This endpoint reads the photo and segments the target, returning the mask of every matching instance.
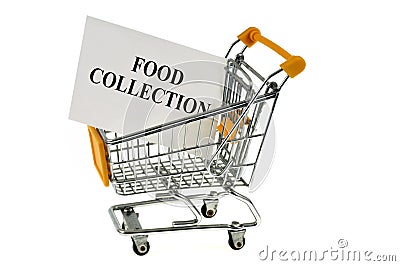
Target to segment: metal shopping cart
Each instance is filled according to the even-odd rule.
[[[259,163],[260,150],[266,140],[266,136],[281,88],[289,78],[298,75],[305,67],[305,62],[300,56],[293,56],[277,45],[263,36],[257,28],[251,27],[239,35],[228,51],[226,59],[236,44],[241,41],[246,45],[234,58],[227,59],[225,82],[221,107],[183,118],[127,135],[122,135],[101,129],[88,127],[95,165],[106,187],[110,181],[118,195],[134,195],[142,193],[155,193],[154,199],[112,206],[108,211],[119,234],[131,236],[133,243],[133,248],[136,254],[143,255],[149,251],[148,235],[152,233],[193,229],[205,229],[218,228],[228,230],[230,247],[236,250],[241,249],[245,243],[244,235],[247,228],[259,224],[260,216],[250,199],[237,192],[234,188],[242,186],[247,187],[254,181],[255,170]],[[136,208],[148,205],[179,202],[193,213],[193,218],[186,220],[174,221],[168,227],[142,228]],[[266,45],[286,59],[279,69],[265,78],[244,61],[243,55],[247,47],[250,47],[258,41]],[[227,195],[246,204],[255,220],[246,222],[214,223],[204,223],[203,217],[210,218],[216,215],[219,200]],[[170,134],[171,138],[180,138],[181,145],[175,145],[172,139],[170,145],[162,141],[164,134]],[[193,140],[196,131],[199,137],[201,132],[208,132],[206,140],[198,138]],[[260,123],[263,111],[266,122]],[[193,139],[188,140],[189,131]],[[256,81],[260,84],[257,88]]]

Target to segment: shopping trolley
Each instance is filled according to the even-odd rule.
[[[267,133],[281,88],[290,77],[294,77],[305,69],[305,62],[300,56],[293,56],[267,38],[263,37],[257,28],[251,27],[239,35],[226,54],[225,80],[221,106],[212,110],[182,118],[127,135],[123,135],[97,128],[88,127],[95,165],[106,187],[111,182],[118,195],[134,195],[142,193],[155,193],[153,199],[111,206],[109,212],[116,229],[120,234],[130,236],[132,240],[134,253],[144,256],[149,250],[148,234],[160,232],[196,229],[227,229],[230,247],[236,250],[241,249],[245,244],[244,236],[246,228],[256,226],[260,221],[260,215],[250,199],[236,191],[236,187],[248,187],[254,180],[254,173],[258,164],[263,164],[259,160],[261,148],[265,144]],[[193,213],[193,217],[186,220],[173,221],[168,227],[144,228],[139,221],[137,207],[155,204],[179,202]],[[273,50],[286,59],[279,69],[266,77],[259,74],[244,59],[244,51],[259,41]],[[211,218],[216,215],[219,201],[224,196],[230,196],[246,204],[253,217],[251,221],[235,221],[227,223],[203,223],[202,218]],[[229,58],[232,48],[241,40],[245,46],[235,57]],[[170,135],[168,144],[164,140],[166,135]],[[206,139],[199,136],[208,131]],[[175,144],[174,137],[179,139],[180,145]],[[260,122],[262,116],[266,121]],[[256,80],[260,85],[256,86]]]

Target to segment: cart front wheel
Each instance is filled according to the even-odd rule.
[[[133,242],[133,250],[137,255],[141,256],[145,255],[149,252],[150,246],[149,242],[147,241],[144,243],[138,246],[136,245],[134,241]]]

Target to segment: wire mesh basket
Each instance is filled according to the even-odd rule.
[[[291,55],[274,43],[262,36],[257,28],[250,28],[238,36],[238,40],[233,43],[225,57],[228,58],[233,47],[241,40],[246,46],[233,58],[229,58],[225,67],[225,79],[221,106],[212,110],[182,118],[126,135],[90,127],[89,130],[95,165],[105,185],[111,183],[118,195],[129,195],[156,192],[156,198],[152,200],[112,206],[109,211],[117,231],[132,238],[134,250],[138,255],[145,255],[149,251],[148,234],[165,231],[212,228],[228,228],[230,246],[234,249],[241,249],[244,245],[244,236],[245,228],[257,225],[260,221],[260,217],[251,200],[235,191],[235,187],[248,186],[253,181],[255,169],[259,163],[260,151],[264,143],[279,94],[282,87],[289,77],[294,77],[304,69],[305,63],[301,57]],[[157,228],[142,228],[135,210],[136,206],[142,206],[171,201],[181,201],[193,212],[194,219],[172,222],[172,226]],[[218,199],[226,195],[230,195],[246,204],[255,218],[253,222],[235,222],[224,224],[201,224],[202,217],[211,218],[216,214]],[[279,69],[265,78],[244,61],[244,51],[258,41],[268,46],[286,59]],[[203,204],[200,209],[194,204],[199,199]],[[116,213],[123,217],[118,219]]]

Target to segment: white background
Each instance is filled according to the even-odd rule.
[[[0,265],[122,265],[166,263],[179,265],[222,264],[272,264],[258,259],[258,253],[267,245],[272,249],[303,250],[308,249],[323,250],[337,247],[337,242],[341,237],[347,240],[351,249],[370,250],[385,254],[396,254],[400,261],[399,170],[400,146],[399,105],[400,89],[398,75],[400,60],[398,30],[400,23],[396,1],[213,1],[64,1],[10,1],[3,3],[0,12],[1,42],[0,51],[1,95],[0,99],[2,144],[0,201],[2,214],[0,221]],[[257,26],[264,34],[293,53],[303,56],[308,64],[304,73],[289,82],[282,92],[275,115],[277,146],[275,160],[268,178],[262,187],[250,195],[262,215],[262,225],[246,233],[246,246],[239,252],[228,248],[226,231],[189,232],[155,235],[150,238],[151,252],[143,257],[135,256],[131,250],[130,239],[117,235],[107,214],[108,206],[129,200],[115,195],[111,188],[104,188],[92,165],[90,146],[85,125],[67,120],[74,83],[86,15],[95,17],[217,55],[223,55],[235,36],[249,26]],[[267,73],[275,69],[282,60],[259,44],[252,48],[254,67]],[[291,262],[272,262],[287,266]]]

